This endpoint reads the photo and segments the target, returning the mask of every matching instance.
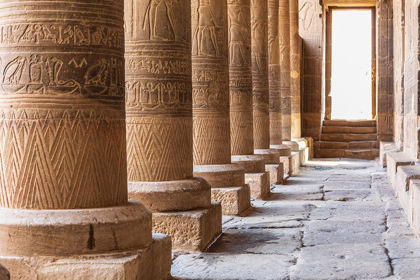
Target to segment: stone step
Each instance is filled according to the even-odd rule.
[[[375,134],[322,134],[321,137],[321,141],[345,142],[364,141],[376,141],[377,139],[377,135]]]
[[[355,127],[376,127],[376,121],[374,120],[324,120],[323,122],[323,126],[336,126]]]
[[[374,159],[379,156],[379,149],[322,149],[321,152],[321,156],[324,158],[346,158],[365,159],[370,160]]]
[[[343,142],[342,142],[320,141],[320,148],[323,149],[375,149],[379,148],[379,145],[377,141],[363,141]]]
[[[376,126],[366,127],[338,126],[323,126],[323,133],[335,134],[339,133],[344,134],[346,133],[351,134],[364,134],[368,133],[369,134],[376,133],[377,131]]]

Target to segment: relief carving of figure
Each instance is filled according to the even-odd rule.
[[[220,56],[220,51],[219,46],[217,40],[216,31],[216,27],[220,26],[217,24],[215,16],[211,6],[211,0],[200,0],[198,10],[198,25],[194,31],[193,35],[195,39],[197,46],[197,50],[198,55],[205,55],[212,56],[212,51],[206,48],[205,39],[205,35],[207,31],[210,35],[212,45],[216,54],[216,56]]]
[[[250,42],[249,33],[250,28],[249,23],[249,18],[247,17],[246,10],[247,8],[249,11],[249,6],[242,5],[239,0],[229,0],[228,2],[229,6],[228,11],[230,40],[229,44],[230,58],[230,64],[236,66],[248,66],[248,62],[246,58],[245,49],[246,47],[244,42]]]
[[[175,15],[173,9],[173,3],[179,3],[179,0],[150,0],[145,13],[143,24],[143,30],[146,30],[146,25],[148,21],[149,25],[149,34],[151,40],[169,40],[169,36],[165,36],[165,37],[157,35],[156,24],[158,20],[157,15],[158,17],[158,9],[162,7],[161,3],[164,3],[166,10],[166,14],[173,33],[174,39],[176,41],[180,41],[181,39],[179,35],[179,31],[175,19]]]

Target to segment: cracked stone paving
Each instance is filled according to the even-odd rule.
[[[246,217],[224,217],[223,234],[205,253],[174,252],[172,274],[176,279],[420,279],[420,242],[415,236],[387,178],[385,171],[375,161],[326,159],[309,161],[301,170],[299,174],[288,179],[285,185],[272,186],[273,195],[266,201],[256,200],[252,202],[253,208]]]

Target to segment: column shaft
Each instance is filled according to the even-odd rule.
[[[269,62],[269,94],[270,116],[270,145],[282,145],[282,122],[281,103],[280,80],[280,64],[279,31],[279,0],[268,0],[268,36],[269,54],[268,58]]]
[[[301,138],[301,94],[300,79],[301,75],[300,71],[301,57],[301,40],[299,34],[299,0],[290,0],[290,25],[291,47],[291,64],[290,62],[291,70],[291,80],[290,84],[291,96],[291,134],[292,138]]]
[[[289,0],[279,0],[279,35],[280,57],[280,70],[281,76],[280,80],[281,94],[281,101],[282,123],[282,139],[285,141],[291,141],[291,100],[290,81],[291,77],[290,66],[290,9]]]

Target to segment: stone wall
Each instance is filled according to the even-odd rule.
[[[323,57],[322,44],[323,25],[322,14],[322,8],[318,0],[299,0],[299,33],[303,40],[304,48],[304,68],[302,76],[303,81],[302,108],[302,136],[311,137],[315,140],[314,147],[317,152],[317,141],[319,141],[321,126],[322,81],[322,61]]]

